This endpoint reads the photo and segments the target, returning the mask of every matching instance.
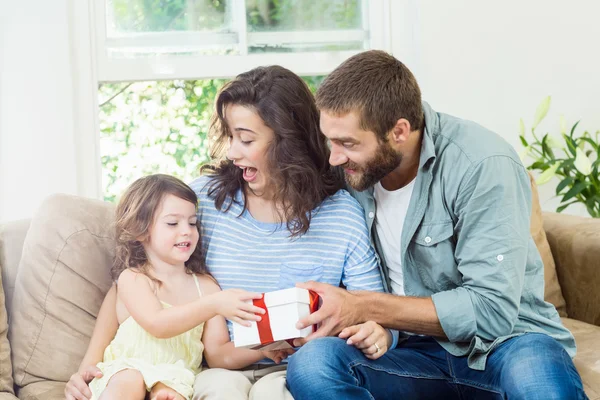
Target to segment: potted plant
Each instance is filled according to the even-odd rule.
[[[599,139],[600,131],[596,131],[593,135],[586,130],[580,135],[576,133],[579,121],[574,124],[568,132],[564,116],[560,117],[560,135],[548,133],[540,134],[535,131],[538,125],[546,116],[550,106],[551,99],[549,95],[541,102],[536,111],[531,129],[531,136],[526,135],[526,131],[523,119],[520,120],[520,139],[524,147],[520,154],[521,158],[529,170],[541,172],[535,182],[539,185],[547,183],[555,176],[561,179],[556,188],[556,196],[562,196],[560,203],[556,211],[561,212],[569,206],[576,203],[582,203],[593,218],[600,218],[600,181],[598,172],[600,168],[600,144]],[[528,159],[533,161],[527,166]]]

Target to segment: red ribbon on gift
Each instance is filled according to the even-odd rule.
[[[309,290],[309,299],[310,301],[309,306],[310,312],[311,314],[318,310],[319,306],[319,302],[320,296],[315,292],[311,290]],[[313,326],[313,332],[316,332],[318,328],[316,324],[314,325]]]
[[[268,309],[265,303],[264,296],[264,292],[260,299],[253,299],[253,305],[264,309],[265,313],[261,317],[263,318],[257,322],[258,331],[261,344],[270,343],[274,341],[271,329],[269,316]]]
[[[257,326],[260,340],[261,344],[266,344],[274,342],[273,336],[271,328],[269,315],[268,308],[265,303],[264,296],[264,292],[260,299],[253,299],[253,305],[261,308],[265,310],[265,314],[261,315],[262,319],[257,322]],[[317,310],[319,306],[319,302],[320,296],[315,292],[309,289],[309,309],[311,314]],[[317,325],[313,325],[313,332],[317,330]]]

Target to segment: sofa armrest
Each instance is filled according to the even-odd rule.
[[[6,298],[6,307],[10,314],[17,272],[23,249],[23,244],[29,228],[31,219],[24,219],[0,224],[0,272],[2,275],[2,282]]]
[[[548,212],[543,212],[544,227],[556,265],[557,274],[563,294],[565,298],[569,317],[592,324],[600,326],[600,219],[573,216]]]

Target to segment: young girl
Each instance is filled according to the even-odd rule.
[[[115,337],[105,350],[103,361],[98,366],[102,374],[90,383],[93,399],[144,399],[149,391],[151,400],[190,399],[193,393],[192,386],[201,363],[203,350],[202,337],[204,322],[218,315],[243,324],[249,324],[250,320],[261,320],[256,314],[264,311],[244,301],[261,297],[256,294],[237,289],[220,291],[214,280],[207,272],[201,253],[199,230],[197,223],[197,196],[189,187],[176,178],[165,175],[152,175],[137,180],[127,189],[116,210],[116,235],[117,247],[115,263],[112,272],[117,285],[116,311],[119,327]],[[201,287],[210,293],[202,295]]]

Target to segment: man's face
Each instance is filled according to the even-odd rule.
[[[320,122],[321,130],[330,142],[331,146],[330,164],[334,166],[343,166],[346,181],[354,190],[363,191],[372,186],[400,165],[402,158],[402,154],[392,148],[388,141],[382,142],[378,140],[375,133],[371,131],[366,131],[360,128],[359,117],[355,111],[342,116],[338,116],[321,111]]]

